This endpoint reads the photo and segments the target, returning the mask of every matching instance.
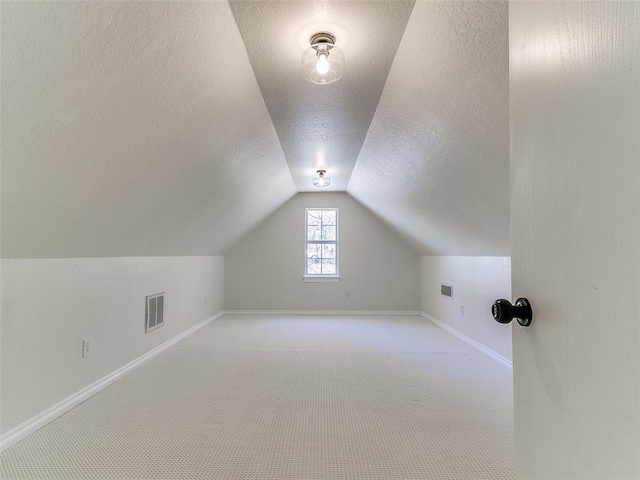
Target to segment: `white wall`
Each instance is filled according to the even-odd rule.
[[[420,255],[397,235],[346,193],[299,193],[225,255],[225,310],[359,310],[418,311],[420,306],[419,281]],[[339,207],[340,283],[303,283],[304,265],[304,239],[305,211],[306,207]],[[344,298],[348,290],[352,298]]]
[[[511,270],[509,257],[446,257],[425,256],[421,257],[421,289],[422,311],[510,361],[512,357],[512,325],[499,324],[491,316],[491,305],[498,298],[512,300],[511,295]],[[453,286],[453,299],[441,296],[440,287],[443,283]],[[464,306],[464,315],[461,314],[461,306]]]
[[[224,257],[127,257],[123,258],[22,259],[2,259],[1,375],[2,379],[0,426],[3,433],[34,416],[223,309]],[[165,326],[145,335],[145,295],[165,292]],[[92,337],[93,353],[82,359],[82,339]]]

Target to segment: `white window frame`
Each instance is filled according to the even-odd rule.
[[[304,256],[304,273],[303,278],[305,282],[337,282],[340,280],[339,259],[339,209],[336,207],[311,207],[305,209],[305,216],[304,223],[305,233]],[[336,258],[336,274],[307,274],[308,262],[308,243],[318,244],[335,244]],[[335,241],[321,240],[308,240],[308,212],[311,210],[330,210],[335,211],[336,219],[336,237]]]

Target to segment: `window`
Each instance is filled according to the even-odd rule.
[[[338,208],[323,209],[315,208],[306,208],[305,263],[305,278],[332,278],[337,279],[339,274],[338,255]]]

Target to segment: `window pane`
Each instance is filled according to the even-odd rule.
[[[322,229],[322,240],[336,240],[336,227],[334,226],[323,226]]]
[[[318,240],[322,240],[321,235],[321,227],[319,226],[310,226],[308,227],[307,228],[307,240],[309,241]]]
[[[336,260],[327,260],[323,259],[322,262],[322,273],[325,274],[336,274],[335,261]]]
[[[307,258],[309,259],[316,258],[320,258],[322,253],[321,246],[320,244],[308,244],[307,247]]]
[[[309,210],[308,212],[307,221],[307,225],[319,225],[321,224],[322,212],[321,210]]]
[[[329,209],[318,208],[306,210],[306,244],[305,275],[337,275],[338,267],[337,263],[338,247],[337,243],[338,227],[337,225],[338,215],[337,209]]]
[[[329,259],[335,259],[335,244],[326,244],[322,245],[322,258]]]
[[[323,210],[322,213],[322,224],[325,225],[336,225],[336,212],[333,210]]]
[[[308,259],[307,262],[307,274],[321,274],[321,260],[319,259]]]

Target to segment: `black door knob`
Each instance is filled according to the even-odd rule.
[[[532,309],[529,301],[525,298],[518,298],[513,306],[508,300],[503,299],[499,299],[494,302],[492,308],[492,315],[495,320],[500,323],[507,324],[511,322],[514,317],[521,326],[529,326],[532,321]]]

